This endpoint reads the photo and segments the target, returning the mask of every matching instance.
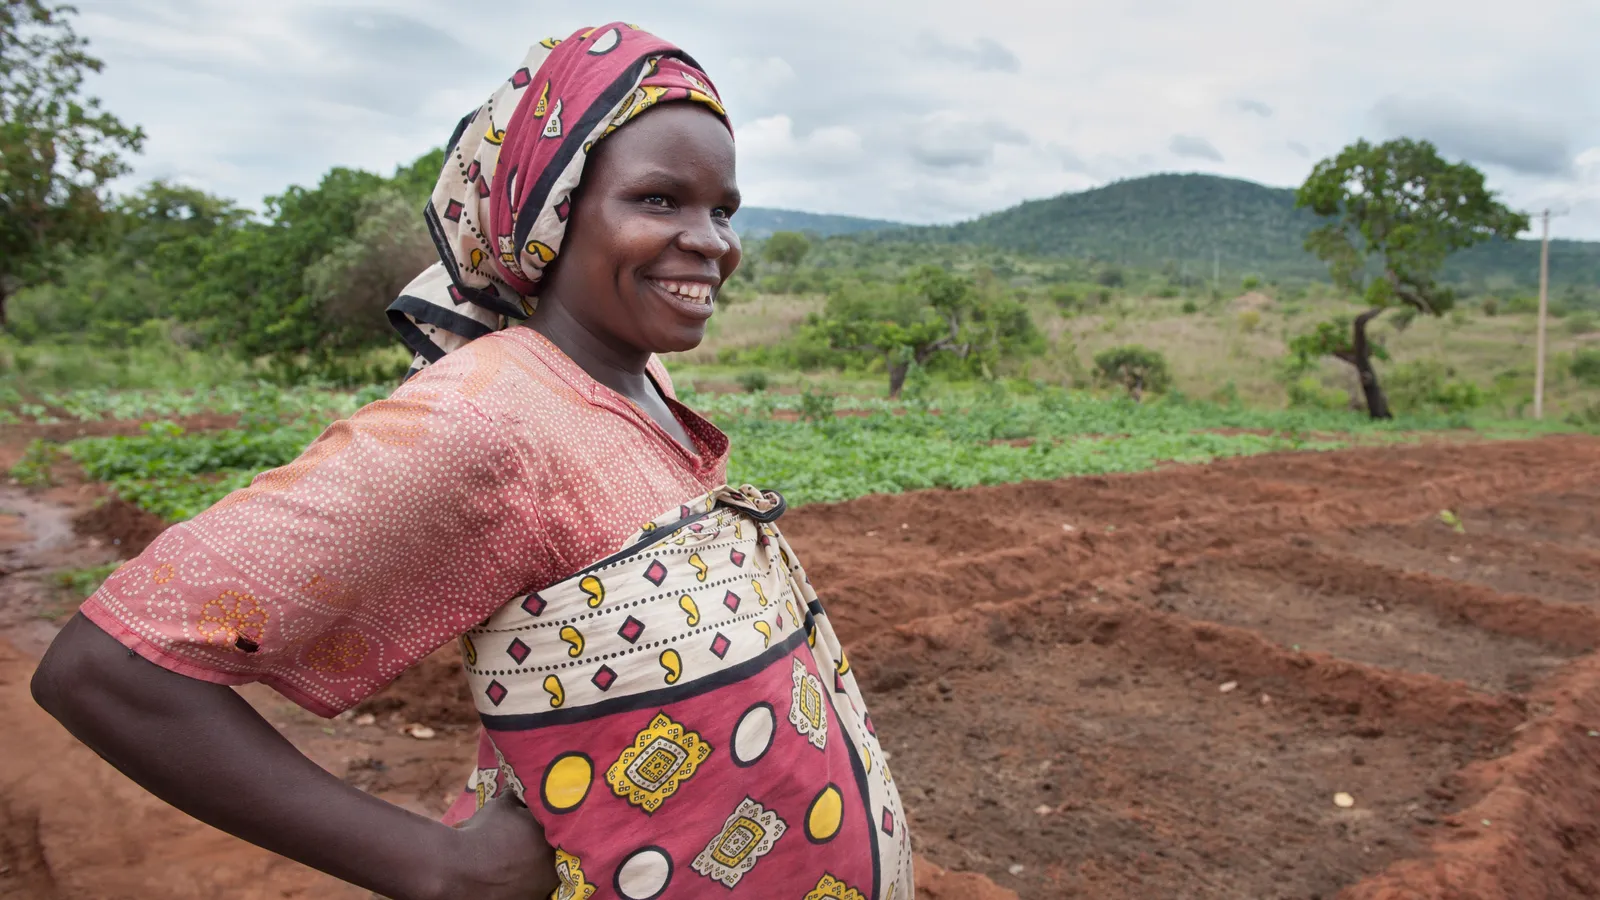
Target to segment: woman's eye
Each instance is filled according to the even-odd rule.
[[[669,206],[671,202],[665,195],[649,195],[642,199],[647,205],[660,206]]]
[[[726,207],[717,207],[712,210],[713,217],[721,219],[730,219],[734,213],[733,209]]]

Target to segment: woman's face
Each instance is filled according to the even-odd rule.
[[[724,124],[712,113],[691,102],[672,102],[648,111],[598,143],[587,163],[562,250],[540,298],[560,303],[571,317],[617,352],[660,353],[688,350],[700,344],[720,287],[741,262],[741,244],[729,221],[739,204],[733,140]]]

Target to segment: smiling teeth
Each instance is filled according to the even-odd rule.
[[[674,282],[657,280],[653,282],[666,291],[686,300],[696,303],[706,305],[713,301],[714,293],[713,288],[706,284],[691,282]]]

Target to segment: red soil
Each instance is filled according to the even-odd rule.
[[[919,897],[1237,898],[1571,898],[1600,896],[1600,630],[1600,439],[1571,437],[1498,444],[1449,443],[1251,458],[1131,475],[881,497],[793,510],[783,521],[846,642],[892,757],[922,855]],[[0,710],[6,783],[0,797],[0,895],[51,897],[357,897],[320,877],[209,831],[140,794],[47,721],[22,694],[29,658],[0,652]],[[430,658],[364,707],[376,720],[320,722],[262,690],[249,695],[302,747],[353,784],[433,814],[465,776],[473,729],[450,650]],[[419,720],[440,731],[432,742],[400,736],[399,728]],[[1459,516],[1464,534],[1439,521],[1445,508]],[[0,547],[26,529],[0,527]]]

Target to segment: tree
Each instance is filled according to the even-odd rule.
[[[804,234],[791,231],[779,231],[773,233],[767,240],[762,249],[763,260],[769,261],[782,267],[785,273],[784,282],[785,292],[792,284],[794,271],[810,250],[810,241]]]
[[[925,365],[941,352],[984,368],[1000,357],[1036,349],[1041,341],[1024,305],[991,291],[980,290],[971,279],[953,274],[937,266],[925,265],[909,273],[896,286],[850,284],[830,294],[823,314],[811,323],[832,348],[881,356],[888,370],[890,398],[899,397],[911,364]]]
[[[1102,378],[1108,382],[1123,385],[1136,402],[1141,401],[1145,390],[1158,393],[1165,391],[1171,384],[1170,370],[1164,356],[1158,351],[1139,345],[1126,345],[1103,350],[1094,357],[1095,365]]]
[[[1296,194],[1296,207],[1308,208],[1328,221],[1308,235],[1304,246],[1328,264],[1334,283],[1361,296],[1370,308],[1353,318],[1348,342],[1326,333],[1336,322],[1324,322],[1300,344],[1308,352],[1317,350],[1350,363],[1358,373],[1370,417],[1382,419],[1392,417],[1372,363],[1373,345],[1366,332],[1370,323],[1391,307],[1409,307],[1417,313],[1439,316],[1455,304],[1454,293],[1436,284],[1436,275],[1450,253],[1497,237],[1509,240],[1528,228],[1528,218],[1495,201],[1495,194],[1484,187],[1484,175],[1467,162],[1448,163],[1429,142],[1401,138],[1374,146],[1363,139],[1345,148],[1338,156],[1319,162]]]
[[[86,72],[100,72],[103,63],[86,52],[87,41],[75,34],[66,19],[75,9],[38,0],[0,0],[0,329],[6,326],[6,298],[19,288],[49,280],[60,270],[61,247],[88,241],[105,220],[101,191],[108,181],[129,170],[120,154],[138,151],[145,136],[140,128],[127,126],[101,109],[98,100],[80,95]]]

